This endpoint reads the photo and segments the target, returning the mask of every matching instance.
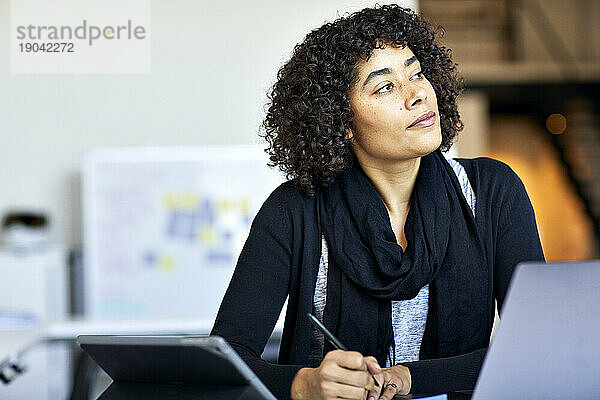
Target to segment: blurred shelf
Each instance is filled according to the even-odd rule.
[[[600,62],[581,62],[571,65],[567,64],[561,65],[554,62],[501,62],[479,63],[457,61],[459,71],[465,78],[467,86],[478,85],[488,85],[554,83],[600,83]]]

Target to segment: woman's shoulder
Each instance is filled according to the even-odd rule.
[[[530,201],[524,183],[513,169],[507,164],[501,161],[487,157],[479,157],[475,158],[455,158],[465,169],[478,201],[481,202],[494,205],[492,208],[497,209],[519,202],[529,203]]]
[[[309,195],[295,184],[294,180],[289,180],[282,183],[272,191],[269,197],[274,197],[284,202],[307,202],[314,201],[315,197]]]
[[[478,186],[498,186],[500,187],[508,185],[522,185],[522,181],[513,169],[507,164],[499,160],[488,157],[478,157],[476,158],[453,158],[457,161],[464,167],[470,179],[477,181],[472,183]]]
[[[271,232],[272,235],[278,237],[286,237],[289,235],[299,234],[306,225],[306,220],[313,220],[317,214],[316,209],[316,198],[309,196],[295,186],[293,182],[287,181],[276,187],[270,194],[263,203],[253,220],[251,231],[262,229]]]
[[[314,207],[316,203],[316,199],[315,195],[311,196],[306,193],[295,185],[294,181],[290,180],[282,183],[272,191],[263,204],[263,208],[272,209],[276,207],[281,211],[293,214],[297,213],[304,209]]]
[[[475,158],[453,158],[464,166],[473,168],[478,170],[484,173],[491,174],[507,174],[514,173],[511,167],[507,164],[499,160],[488,157],[477,157]]]

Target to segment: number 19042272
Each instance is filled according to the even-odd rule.
[[[33,52],[62,53],[66,52],[73,53],[74,51],[74,43],[62,42],[56,42],[54,43],[19,43],[20,51],[23,52]]]

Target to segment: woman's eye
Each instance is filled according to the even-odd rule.
[[[413,77],[417,77],[417,79],[423,79],[424,77],[423,73],[424,72],[421,71],[417,72],[417,73],[413,75]]]
[[[383,94],[387,93],[391,91],[393,87],[393,83],[388,83],[379,89],[374,93],[379,94]],[[387,88],[389,89],[387,90],[383,90]]]

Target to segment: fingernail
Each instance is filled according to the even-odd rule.
[[[377,364],[376,363],[375,367],[378,372],[382,371],[381,370],[381,367]]]
[[[368,398],[370,399],[368,400],[374,400],[376,399],[372,396]]]

